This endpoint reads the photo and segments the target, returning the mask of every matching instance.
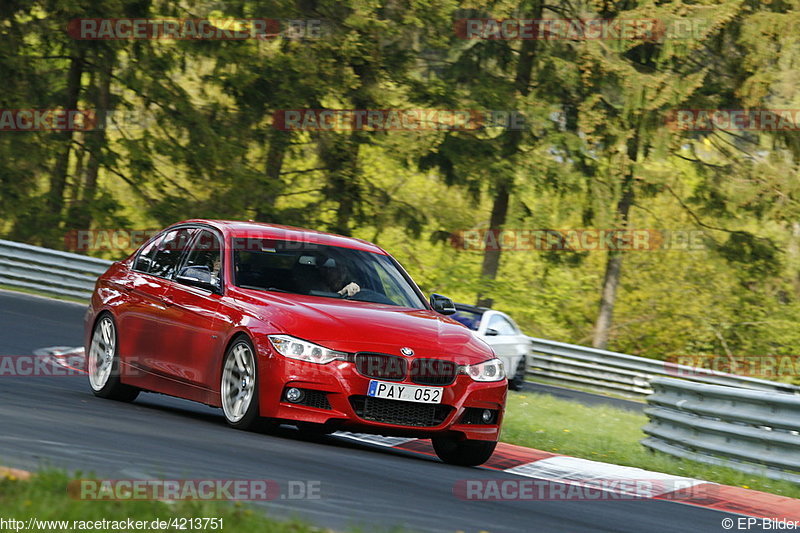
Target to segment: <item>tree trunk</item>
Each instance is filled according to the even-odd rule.
[[[80,201],[81,189],[82,185],[80,178],[83,173],[83,165],[85,157],[85,152],[81,151],[76,151],[76,159],[73,174],[74,177],[69,187],[69,195],[67,207],[68,207],[68,213],[73,213],[75,208]]]
[[[611,251],[608,256],[602,289],[600,306],[598,316],[595,325],[595,330],[592,344],[594,348],[606,349],[608,344],[613,317],[613,313],[618,285],[621,273],[622,263],[622,256],[620,252]]]
[[[70,155],[72,150],[73,131],[68,130],[55,134],[58,146],[56,160],[49,182],[49,190],[46,199],[46,210],[43,214],[48,220],[43,227],[49,235],[47,245],[56,246],[56,233],[61,222],[61,214],[65,206],[64,196],[68,180]],[[81,89],[81,79],[84,67],[84,48],[79,45],[76,55],[72,56],[67,77],[67,86],[63,105],[66,110],[77,110]]]
[[[510,197],[511,185],[508,180],[504,180],[499,185],[494,197],[492,209],[490,217],[490,229],[485,240],[486,247],[484,253],[481,274],[482,278],[491,280],[495,279],[499,268],[501,253],[500,244],[497,239],[489,237],[498,235],[498,231],[505,223],[507,215]],[[477,302],[477,306],[491,307],[493,303],[493,298],[481,295],[479,295]]]
[[[79,230],[86,230],[90,229],[93,219],[91,208],[96,196],[99,173],[103,159],[103,152],[107,145],[106,126],[107,114],[110,108],[110,88],[112,76],[113,63],[107,55],[112,52],[101,53],[99,59],[100,65],[97,74],[97,82],[95,102],[94,101],[97,120],[97,128],[91,131],[87,131],[85,135],[88,157],[80,200],[76,205],[70,217],[70,222],[73,228]]]
[[[787,248],[787,265],[790,270],[793,289],[795,297],[800,296],[800,222],[794,221],[790,223],[790,236]]]
[[[334,231],[343,235],[351,235],[351,220],[355,214],[356,207],[361,197],[361,187],[359,183],[358,161],[359,145],[355,135],[350,135],[347,144],[343,147],[344,151],[340,166],[333,175],[331,183],[333,190],[339,192]]]
[[[281,174],[289,138],[288,132],[275,131],[270,137],[265,170],[266,183],[261,184],[256,195],[255,220],[262,222],[278,222],[275,216],[276,195],[282,188]]]
[[[612,250],[608,252],[603,284],[601,291],[601,298],[599,310],[595,325],[592,346],[601,349],[607,349],[613,318],[613,314],[622,267],[623,259],[622,251]],[[628,160],[623,179],[621,195],[616,207],[616,219],[621,229],[627,229],[629,221],[629,212],[634,200],[634,164],[638,157],[639,144],[638,135],[628,141]]]
[[[497,184],[494,193],[492,209],[481,271],[481,279],[486,280],[492,280],[496,279],[500,264],[502,249],[496,239],[491,239],[492,244],[497,243],[497,247],[489,244],[491,236],[496,237],[506,222],[511,194],[513,190],[513,177],[506,176],[501,178]],[[514,85],[520,100],[528,96],[537,46],[537,40],[524,40],[521,45],[515,74]],[[515,157],[522,141],[522,131],[509,128],[505,133],[501,157],[506,159]],[[543,3],[538,1],[533,4],[531,19],[540,19],[543,11]],[[493,298],[482,293],[478,294],[477,305],[489,307],[493,304]]]
[[[320,135],[318,141],[320,160],[327,171],[328,176],[324,189],[325,198],[336,202],[335,218],[330,231],[343,235],[351,235],[352,220],[362,196],[362,190],[359,178],[358,158],[360,142],[355,131],[348,135],[335,132],[325,132]]]

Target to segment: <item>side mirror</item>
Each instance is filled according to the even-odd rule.
[[[436,311],[444,315],[450,315],[455,313],[456,311],[453,301],[451,299],[439,294],[433,293],[430,297],[430,303],[434,311]]]
[[[220,288],[218,283],[207,266],[192,266],[182,268],[176,276],[175,281],[179,283],[207,290],[213,293],[220,293]]]
[[[497,336],[499,335],[499,331],[495,329],[491,328],[487,328],[486,332],[485,330],[485,335],[488,336]]]

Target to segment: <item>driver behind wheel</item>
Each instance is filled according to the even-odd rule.
[[[344,297],[351,297],[361,291],[360,286],[351,280],[347,267],[343,263],[339,262],[332,258],[328,258],[320,267],[320,271],[324,279],[330,288],[330,292],[335,292]]]

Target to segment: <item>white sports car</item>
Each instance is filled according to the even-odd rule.
[[[528,337],[524,335],[514,321],[506,314],[492,309],[465,304],[455,303],[456,313],[450,316],[472,330],[474,334],[491,346],[498,358],[502,360],[508,376],[509,386],[512,390],[519,390],[523,384],[528,361],[528,356],[531,351],[531,343]]]

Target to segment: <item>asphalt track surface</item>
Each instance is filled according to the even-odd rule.
[[[584,405],[593,406],[604,405],[635,412],[643,413],[646,403],[611,397],[580,391],[573,390],[553,385],[533,382],[526,382],[523,386],[523,391],[550,395],[560,399],[578,402]]]
[[[56,467],[109,479],[268,479],[277,481],[286,497],[290,480],[318,482],[319,499],[282,499],[253,503],[275,517],[293,516],[340,531],[352,526],[368,531],[380,531],[399,526],[411,531],[559,532],[720,532],[722,518],[738,516],[668,501],[465,501],[454,497],[453,486],[461,479],[522,479],[501,471],[445,465],[434,458],[358,444],[332,437],[314,440],[304,439],[289,427],[268,434],[237,431],[227,428],[220,410],[155,394],[142,394],[132,405],[94,398],[84,377],[65,377],[0,377],[0,464],[25,469]],[[81,305],[0,291],[0,355],[28,355],[45,346],[81,346],[83,309]]]

